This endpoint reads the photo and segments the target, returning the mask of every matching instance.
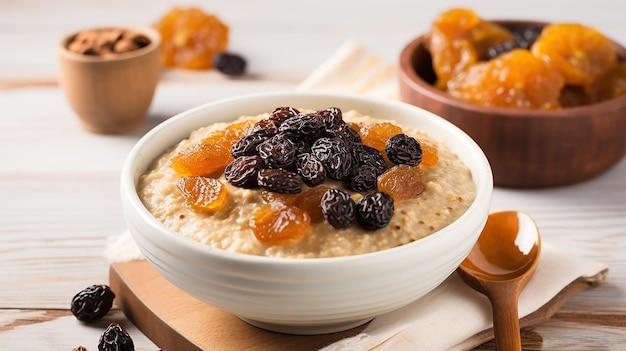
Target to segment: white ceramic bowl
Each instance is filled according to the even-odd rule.
[[[379,315],[398,309],[424,296],[452,274],[476,242],[488,215],[493,187],[491,169],[485,156],[475,142],[454,125],[431,113],[405,103],[349,95],[297,93],[269,93],[238,97],[206,104],[184,112],[164,122],[145,135],[130,152],[121,175],[121,191],[124,213],[132,236],[147,259],[165,278],[184,291],[204,302],[231,313],[256,326],[273,331],[296,334],[317,334],[341,331],[360,325]],[[154,218],[143,205],[135,190],[139,177],[164,150],[187,137],[192,130],[220,121],[229,121],[241,115],[255,115],[272,110],[279,106],[319,109],[335,106],[345,111],[352,109],[379,118],[391,118],[404,125],[423,130],[444,143],[463,160],[471,170],[477,191],[476,199],[467,212],[454,222],[431,236],[397,248],[361,255],[333,258],[299,259],[272,258],[235,253],[209,247],[179,236]]]

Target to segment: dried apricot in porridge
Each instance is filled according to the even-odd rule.
[[[190,136],[162,154],[140,178],[138,192],[147,209],[160,221],[180,235],[218,249],[263,256],[299,258],[333,257],[361,254],[388,249],[418,240],[448,225],[466,211],[475,198],[475,186],[470,172],[460,159],[443,144],[422,131],[404,127],[392,121],[378,119],[352,111],[343,112],[335,107],[319,111],[282,107],[271,112],[255,116],[242,116],[231,123],[218,123],[193,131]],[[231,151],[229,162],[211,162],[212,154],[187,159],[188,164],[181,168],[181,155],[188,155],[200,145],[208,145],[207,140],[216,146]],[[199,168],[196,164],[220,164],[204,172],[210,175],[189,175],[187,170]],[[227,159],[219,155],[217,161]]]
[[[553,23],[545,26],[512,24],[508,27],[500,26],[498,22],[484,20],[471,9],[453,8],[442,13],[433,20],[426,45],[431,55],[436,87],[458,98],[482,105],[526,109],[550,109],[580,106],[610,99],[624,94],[622,72],[618,67],[620,63],[614,44],[596,29],[576,23]]]

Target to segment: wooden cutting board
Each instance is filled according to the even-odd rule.
[[[271,351],[296,350],[300,351],[317,350],[343,338],[356,335],[362,331],[366,325],[338,333],[308,336],[290,335],[271,332],[249,325],[233,315],[219,310],[190,296],[167,281],[145,260],[113,263],[110,268],[110,286],[116,294],[116,304],[137,327],[159,347],[167,351],[242,350]],[[520,322],[521,327],[525,327],[543,322],[548,319],[570,298],[581,291],[600,284],[608,273],[604,271],[593,277],[579,278],[566,287],[549,302],[533,313],[523,318]],[[486,330],[465,341],[468,350],[492,339],[493,335],[492,330]]]
[[[338,340],[358,334],[366,325],[338,333],[309,336],[289,335],[271,332],[250,325],[233,315],[217,309],[190,296],[167,281],[144,260],[113,263],[110,268],[110,287],[116,294],[116,304],[137,327],[158,346],[166,351],[241,350],[273,351],[294,350],[317,350]]]

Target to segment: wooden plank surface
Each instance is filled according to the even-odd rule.
[[[297,6],[285,0],[270,0],[258,3],[217,0],[202,6],[218,14],[231,25],[231,48],[248,57],[252,76],[234,81],[213,72],[164,71],[144,129],[128,135],[114,136],[92,135],[80,129],[56,82],[55,42],[63,35],[80,28],[109,23],[148,25],[179,2],[164,0],[111,1],[107,0],[13,1],[0,1],[0,269],[0,350],[69,350],[81,343],[95,351],[98,337],[108,322],[119,321],[130,330],[138,350],[154,351],[158,348],[117,309],[100,322],[88,325],[78,322],[68,311],[71,297],[87,285],[107,282],[109,263],[103,255],[108,241],[125,228],[118,192],[119,170],[130,147],[152,126],[185,109],[220,98],[255,92],[293,89],[346,40],[353,39],[392,62],[411,37],[426,30],[436,13],[460,3],[450,0],[427,2],[396,0],[381,1],[365,0],[298,2]],[[605,284],[574,296],[548,321],[524,330],[525,350],[626,350],[626,337],[626,160],[622,160],[614,169],[591,181],[567,187],[539,190],[495,189],[492,210],[515,209],[526,211],[535,218],[546,241],[563,247],[575,254],[605,262],[611,270]],[[488,17],[573,21],[593,25],[619,42],[626,43],[626,1],[608,0],[590,6],[588,2],[550,1],[477,0],[463,3]],[[488,342],[477,350],[494,350]]]

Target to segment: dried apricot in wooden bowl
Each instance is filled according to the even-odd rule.
[[[590,179],[603,173],[620,161],[626,153],[626,117],[626,88],[626,48],[613,41],[608,41],[616,54],[615,66],[610,73],[598,78],[595,85],[586,91],[583,87],[567,84],[567,78],[559,99],[561,106],[556,108],[530,108],[487,106],[458,98],[438,87],[438,75],[433,67],[433,57],[429,50],[429,35],[425,34],[408,43],[399,56],[399,90],[403,101],[428,110],[456,124],[474,139],[481,147],[489,159],[494,175],[494,184],[498,186],[524,188],[550,187],[571,184]],[[500,26],[512,30],[523,28],[544,28],[549,23],[528,21],[490,21]],[[599,41],[600,46],[604,48],[605,44]]]

